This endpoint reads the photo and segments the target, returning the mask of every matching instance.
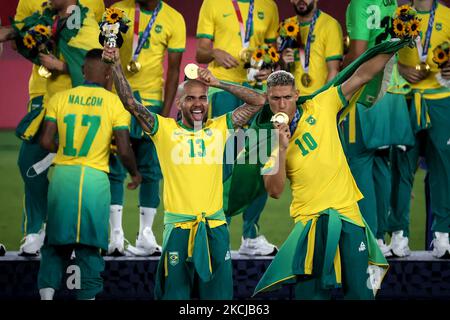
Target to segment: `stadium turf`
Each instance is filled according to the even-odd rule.
[[[16,138],[12,131],[2,131],[0,135],[0,243],[5,244],[8,250],[18,250],[20,241],[22,237],[21,228],[22,215],[23,185],[17,165],[17,158],[20,145],[20,140]],[[286,238],[292,228],[293,223],[288,214],[290,198],[289,189],[287,185],[283,196],[278,200],[270,199],[263,213],[260,223],[260,232],[266,236],[269,241],[280,246]],[[425,202],[423,181],[424,173],[421,169],[416,176],[416,183],[414,187],[414,198],[411,215],[411,231],[410,246],[412,250],[424,250]],[[134,244],[139,225],[139,220],[137,204],[138,195],[136,191],[127,190],[125,194],[125,204],[123,220],[125,235],[130,242]],[[242,216],[237,216],[232,220],[231,229],[231,242],[233,250],[238,250],[242,232]],[[162,243],[163,217],[163,210],[162,205],[158,208],[158,213],[153,226],[158,243]]]

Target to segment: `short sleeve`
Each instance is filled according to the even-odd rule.
[[[173,21],[173,28],[174,28],[171,36],[168,42],[168,51],[171,52],[184,52],[186,47],[186,26],[185,21],[182,15],[177,13],[175,21]]]
[[[341,86],[333,86],[313,98],[312,101],[316,107],[320,107],[322,112],[326,112],[331,113],[333,117],[343,108],[347,106],[348,102],[342,92]]]
[[[15,20],[20,21],[33,14],[32,10],[29,5],[30,4],[30,0],[20,0],[16,9],[16,14],[14,18]]]
[[[267,31],[265,35],[265,42],[268,43],[272,43],[276,41],[279,24],[279,15],[278,8],[276,2],[273,2],[273,4],[272,8],[270,12],[270,16],[269,25]]]
[[[57,111],[58,104],[59,94],[55,94],[49,101],[47,104],[46,109],[45,120],[48,121],[56,122],[57,120],[57,115],[58,109]]]
[[[368,18],[367,7],[367,2],[364,0],[352,0],[349,5],[346,12],[346,19],[347,31],[351,40],[360,40],[369,41],[370,37],[370,31],[367,25]]]
[[[114,103],[114,113],[112,121],[113,130],[129,130],[130,125],[131,121],[131,116],[129,112],[125,109],[122,103],[118,98]]]
[[[342,31],[341,27],[337,21],[332,18],[328,24],[327,23],[327,28],[326,32],[327,34],[325,46],[325,55],[326,61],[341,60],[343,56],[343,38]]]
[[[196,37],[199,38],[206,38],[212,40],[214,39],[214,7],[215,0],[204,0],[202,5],[200,11],[197,28],[197,32]]]

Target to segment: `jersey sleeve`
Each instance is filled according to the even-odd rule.
[[[341,60],[343,56],[343,39],[342,30],[340,24],[336,20],[332,19],[327,25],[327,32],[326,30],[327,36],[325,46],[325,53],[326,61]]]
[[[321,112],[330,113],[335,118],[336,114],[346,107],[347,107],[348,103],[343,93],[340,85],[338,86],[333,86],[314,97],[312,101],[317,107],[321,108]]]
[[[367,4],[365,0],[352,0],[349,5],[347,9],[346,15],[346,19],[347,31],[351,40],[360,40],[369,41],[370,37],[370,30],[368,27],[369,16],[367,10]]]
[[[32,9],[30,5],[31,0],[20,0],[16,9],[16,14],[14,18],[15,20],[20,21],[33,14]]]
[[[57,111],[58,104],[59,94],[55,94],[49,101],[47,104],[46,109],[45,120],[48,121],[56,122],[57,120],[57,115],[58,109]]]
[[[267,31],[265,35],[265,42],[268,43],[272,43],[276,41],[278,31],[279,23],[279,14],[277,5],[274,1],[273,4],[272,9],[270,12],[270,16],[269,25]]]
[[[178,13],[177,14],[175,20],[174,18],[173,28],[174,28],[170,38],[168,42],[168,52],[184,52],[186,47],[186,26],[185,21],[182,15]]]
[[[121,101],[117,98],[114,102],[114,112],[113,116],[112,123],[113,130],[129,130],[130,125],[131,121],[131,116],[129,112],[125,109]]]
[[[214,41],[214,5],[215,1],[209,0],[204,0],[202,5],[200,11],[197,28],[197,32],[196,37],[199,38],[206,38]]]

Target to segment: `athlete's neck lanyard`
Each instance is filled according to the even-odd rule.
[[[415,39],[416,44],[419,56],[421,62],[425,62],[426,61],[430,43],[433,26],[435,18],[435,13],[437,5],[437,1],[435,0],[433,2],[433,3],[429,18],[428,25],[424,42],[423,47],[422,45],[420,36]]]
[[[150,37],[151,30],[155,22],[157,16],[161,8],[162,2],[163,1],[159,1],[159,2],[152,14],[152,16],[141,38],[139,38],[140,11],[141,12],[139,3],[136,3],[135,11],[134,28],[133,43],[132,52],[133,56],[132,57],[132,61],[137,61],[139,55],[142,50],[145,43]]]
[[[312,38],[316,22],[318,18],[319,14],[319,10],[318,8],[315,12],[311,22],[310,27],[308,34],[306,45],[305,44],[305,49],[299,48],[300,58],[304,72],[307,73],[309,72],[310,55]]]
[[[237,0],[232,0],[232,1],[237,18],[239,23],[241,39],[243,48],[247,48],[249,47],[250,39],[251,27],[253,23],[253,22],[254,0],[250,0],[248,16],[247,18],[246,29],[244,29],[244,24],[242,16]]]
[[[301,116],[300,113],[299,109],[297,108],[294,116],[289,126],[289,128],[291,136],[292,137],[297,127]]]

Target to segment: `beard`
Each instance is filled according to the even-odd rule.
[[[314,8],[315,2],[314,4],[314,1],[309,4],[308,4],[306,9],[302,11],[299,10],[295,4],[293,5],[294,9],[295,10],[297,15],[302,16],[306,16],[312,12]]]

